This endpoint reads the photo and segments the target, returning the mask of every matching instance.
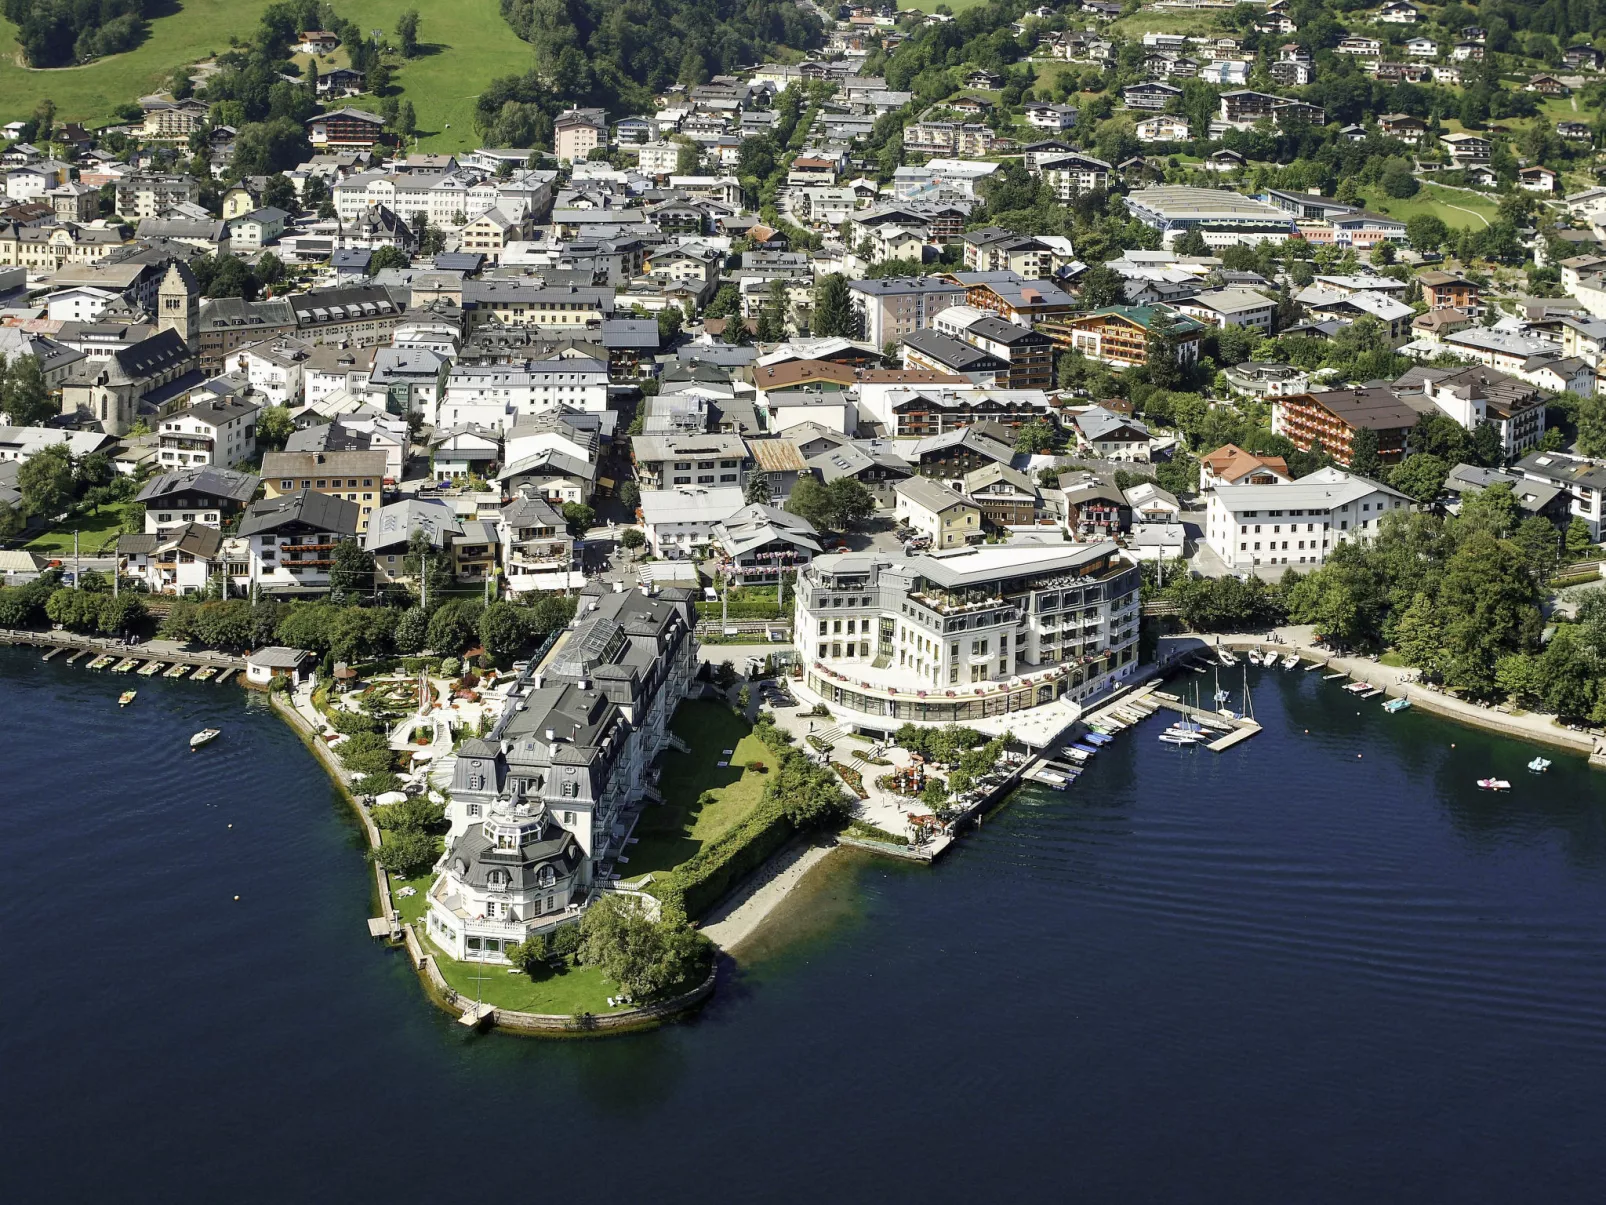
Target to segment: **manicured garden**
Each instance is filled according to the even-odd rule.
[[[734,711],[717,703],[693,700],[682,703],[672,722],[672,729],[694,750],[690,755],[673,749],[665,755],[659,789],[666,802],[649,806],[635,829],[640,842],[629,850],[630,863],[620,870],[631,878],[648,871],[666,871],[688,860],[713,839],[738,824],[757,805],[767,781],[767,773],[743,768],[748,762],[759,762],[773,768],[774,756]],[[735,749],[734,755],[725,755],[724,749]]]
[[[605,978],[600,968],[592,965],[575,965],[566,961],[559,967],[545,967],[534,975],[500,964],[472,963],[455,961],[430,942],[428,946],[443,977],[464,1001],[480,1000],[499,1008],[539,1014],[572,1015],[589,1012],[595,1014],[617,1011],[608,1005],[608,998],[621,990]]]

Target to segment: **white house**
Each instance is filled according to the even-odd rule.
[[[256,456],[256,423],[259,406],[233,398],[214,398],[162,418],[157,431],[159,464],[164,468],[197,465],[215,465],[229,467]]]
[[[746,505],[743,490],[733,487],[681,487],[667,490],[645,490],[640,493],[640,508],[649,548],[654,555],[669,559],[684,559],[694,555],[694,550],[705,548],[712,543],[715,527],[729,519]]]
[[[204,592],[222,563],[224,536],[218,528],[195,523],[171,526],[160,533],[133,533],[120,536],[117,545],[118,572],[121,576],[141,581],[153,594],[191,595]]]
[[[526,362],[522,365],[457,365],[448,373],[437,416],[439,425],[453,427],[469,424],[505,430],[521,418],[563,408],[599,414],[607,410],[608,366],[585,356]]]
[[[1375,537],[1384,515],[1410,507],[1409,497],[1382,484],[1329,467],[1289,483],[1270,485],[1217,485],[1210,494],[1205,529],[1205,542],[1236,573],[1262,566],[1321,565],[1336,544]]]

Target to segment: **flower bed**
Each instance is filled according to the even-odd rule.
[[[840,762],[832,761],[831,766],[861,801],[868,799],[869,795],[864,786],[862,775],[856,770]]]

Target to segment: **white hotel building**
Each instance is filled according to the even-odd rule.
[[[795,607],[796,642],[804,669],[803,686],[860,730],[892,731],[906,721],[942,723],[965,722],[1022,711],[1063,698],[1077,703],[1100,694],[1135,671],[1137,661],[1139,573],[1134,562],[1113,543],[1031,544],[1022,542],[914,556],[870,551],[817,557],[798,577]]]
[[[1217,485],[1210,496],[1205,529],[1205,542],[1234,572],[1246,572],[1260,566],[1313,566],[1322,564],[1334,546],[1352,540],[1366,540],[1375,536],[1385,514],[1410,508],[1410,497],[1373,481],[1330,467],[1291,482],[1271,485]]]
[[[698,663],[690,591],[602,593],[582,592],[577,618],[540,666],[527,668],[510,692],[505,708],[488,737],[464,740],[453,757],[447,846],[429,893],[425,919],[429,938],[459,960],[506,962],[509,948],[574,920],[595,896],[595,884],[607,879],[628,835],[628,810],[642,799],[652,782],[650,767],[670,739],[668,724],[679,702],[691,693]]]

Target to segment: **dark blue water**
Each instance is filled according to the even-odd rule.
[[[278,720],[231,687],[141,681],[136,705],[117,711],[118,679],[0,651],[0,808],[4,1190],[6,1200],[176,1202],[585,1197],[654,1201],[896,1199],[1244,1202],[1595,1200],[1606,1163],[1606,835],[1601,778],[1564,756],[1543,779],[1521,769],[1533,751],[1412,713],[1391,718],[1304,673],[1261,677],[1256,707],[1268,731],[1222,756],[1161,746],[1143,731],[1123,735],[1068,794],[1025,793],[935,870],[844,857],[801,894],[780,928],[696,1022],[626,1039],[564,1042],[466,1035],[426,1002],[404,960],[368,942],[369,887],[355,830],[316,764]],[[226,729],[216,746],[191,756],[186,736],[210,722]],[[1510,796],[1481,795],[1471,780],[1493,771],[1515,781]]]

